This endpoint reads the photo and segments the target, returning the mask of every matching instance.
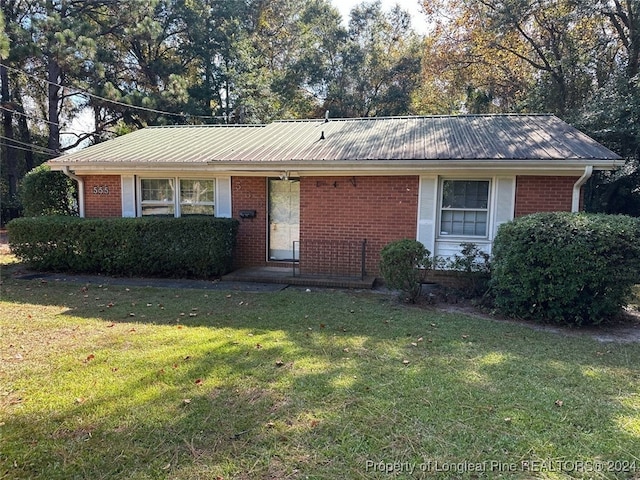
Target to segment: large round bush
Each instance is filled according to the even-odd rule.
[[[19,194],[24,211],[24,216],[29,217],[55,215],[68,215],[73,216],[77,215],[77,190],[75,182],[66,176],[62,172],[52,171],[48,165],[42,164],[26,174],[20,185]]]
[[[558,212],[535,214],[518,218],[501,226],[494,241],[491,288],[497,310],[509,315],[541,321],[575,325],[593,325],[617,314],[626,303],[633,285],[640,282],[640,219],[618,215]]]

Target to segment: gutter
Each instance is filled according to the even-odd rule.
[[[62,171],[65,175],[78,183],[78,200],[79,216],[83,219],[85,216],[84,193],[84,182],[82,178],[74,174],[70,171],[69,166],[64,166]]]
[[[586,166],[583,174],[576,182],[573,187],[572,202],[571,212],[578,212],[580,205],[580,194],[582,186],[587,182],[592,175],[593,171],[593,166],[591,165]]]

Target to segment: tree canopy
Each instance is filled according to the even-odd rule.
[[[140,2],[121,0],[70,1],[66,0],[0,0],[0,130],[2,207],[14,205],[19,183],[26,173],[45,160],[81,144],[95,143],[147,125],[268,122],[275,119],[321,117],[327,109],[333,117],[348,117],[423,114],[551,112],[571,122],[629,160],[624,170],[600,178],[587,195],[593,209],[640,215],[639,157],[640,145],[640,0],[425,0],[423,18],[412,18],[398,6],[386,12],[379,1],[361,2],[344,22],[330,0],[151,0]],[[424,21],[430,33],[417,35],[410,22]],[[76,129],[73,120],[90,117],[90,128]]]

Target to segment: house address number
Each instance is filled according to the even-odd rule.
[[[99,186],[94,186],[93,189],[93,194],[96,195],[109,195],[110,191],[109,190],[109,186],[107,185],[103,185]]]

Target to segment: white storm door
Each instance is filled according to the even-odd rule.
[[[300,204],[300,183],[298,179],[281,180],[277,179],[269,179],[269,244],[268,259],[274,261],[298,261],[298,244],[294,252],[294,242],[298,242],[300,226],[299,222]]]

